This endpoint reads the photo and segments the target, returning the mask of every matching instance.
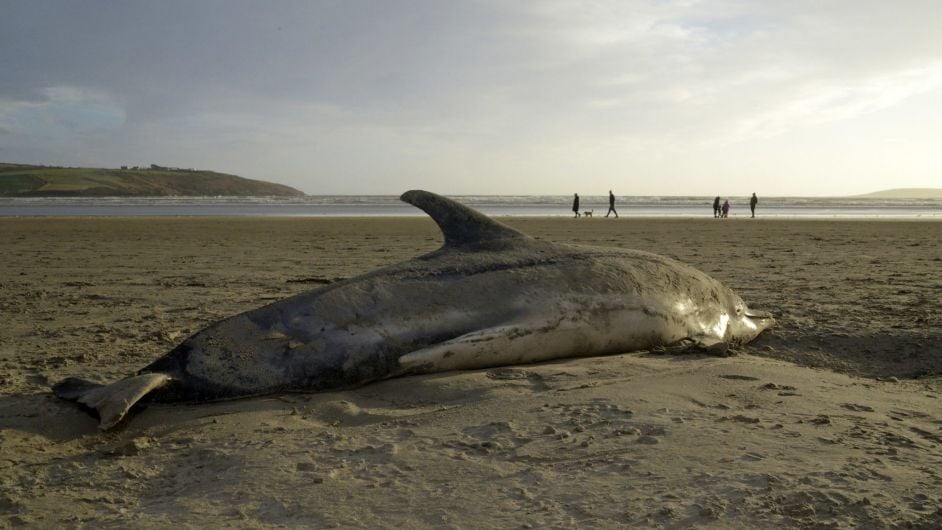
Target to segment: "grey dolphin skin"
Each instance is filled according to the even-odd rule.
[[[70,377],[52,387],[57,396],[79,402],[97,412],[102,430],[117,425],[136,402],[201,402],[284,392],[311,392],[345,388],[399,375],[486,367],[636,351],[678,344],[694,344],[724,352],[727,345],[749,342],[773,322],[769,314],[751,311],[733,291],[697,269],[662,256],[634,250],[566,245],[536,240],[454,201],[429,192],[416,190],[405,193],[400,199],[425,211],[440,226],[445,243],[438,251],[291,297],[226,319],[199,331],[133,376],[106,386]]]

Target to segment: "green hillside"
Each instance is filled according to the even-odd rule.
[[[0,163],[0,197],[104,196],[302,196],[302,192],[288,186],[209,171],[169,168],[154,165],[148,168],[113,169],[103,168],[73,168]]]

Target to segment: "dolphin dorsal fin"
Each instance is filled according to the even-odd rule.
[[[421,190],[411,190],[401,195],[400,199],[419,208],[425,212],[436,222],[443,234],[445,239],[444,247],[456,247],[495,240],[516,239],[530,239],[530,237],[512,228],[491,219],[477,211],[445,197],[429,192]]]

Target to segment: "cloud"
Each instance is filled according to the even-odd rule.
[[[913,96],[932,91],[942,86],[942,61],[896,72],[886,72],[867,78],[825,82],[807,82],[794,88],[794,94],[789,98],[781,100],[778,106],[738,121],[719,142],[733,142],[752,137],[775,136],[793,128],[828,122],[851,120],[860,116],[892,107]]]
[[[14,131],[23,136],[30,136],[38,140],[62,134],[81,134],[95,131],[121,128],[125,118],[123,108],[116,104],[103,94],[80,88],[64,86],[38,88],[36,92],[38,97],[22,101],[0,101],[0,126],[10,132]]]
[[[341,191],[357,177],[395,192],[411,179],[456,174],[446,187],[470,188],[469,175],[492,188],[515,176],[521,187],[564,186],[567,175],[589,166],[601,178],[651,170],[655,158],[666,175],[681,177],[695,167],[721,167],[717,161],[727,146],[760,142],[772,153],[777,138],[889,112],[939,88],[940,12],[934,2],[914,0],[901,5],[875,1],[789,2],[639,0],[584,2],[341,2],[208,0],[200,2],[10,2],[0,25],[0,97],[0,124],[14,140],[7,151],[60,159],[80,145],[84,155],[114,164],[133,158],[184,166],[221,168],[250,176],[282,177],[307,190]],[[677,153],[689,153],[694,145],[699,159],[679,161]]]

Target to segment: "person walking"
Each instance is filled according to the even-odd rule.
[[[609,194],[609,208],[608,212],[605,217],[609,217],[609,214],[614,213],[617,219],[619,217],[614,205],[615,203],[615,197],[610,189]]]
[[[714,199],[713,206],[713,210],[714,218],[719,218],[721,215],[720,197],[718,196]]]
[[[574,218],[578,218],[580,216],[579,211],[579,197],[577,193],[574,193],[574,198],[572,206],[572,210],[574,213]]]
[[[722,216],[723,218],[727,218],[731,206],[728,200],[725,200],[722,206]]]
[[[751,216],[753,219],[755,216],[755,209],[758,202],[758,199],[755,192],[753,192],[750,200]]]

